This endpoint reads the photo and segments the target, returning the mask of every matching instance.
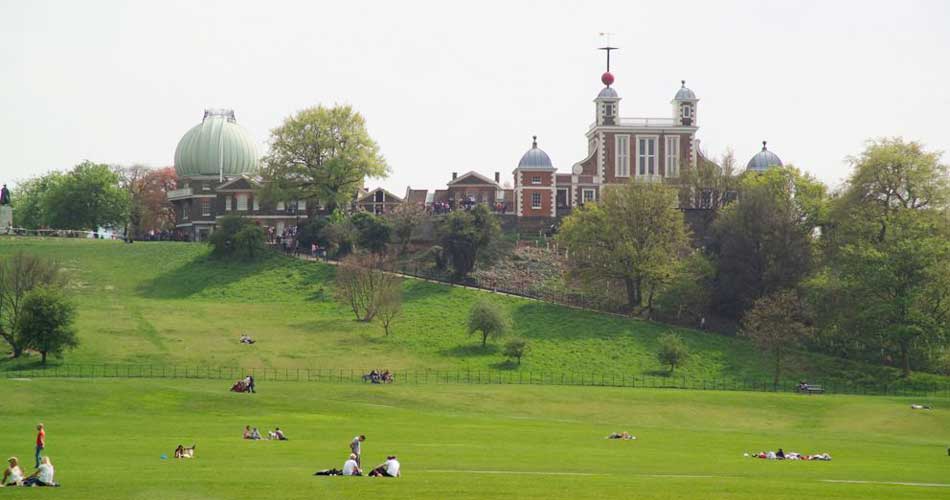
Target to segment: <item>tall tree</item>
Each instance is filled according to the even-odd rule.
[[[655,291],[671,281],[680,261],[688,252],[688,235],[682,212],[676,206],[676,189],[667,186],[651,183],[630,183],[605,189],[599,202],[574,210],[562,223],[558,237],[568,251],[571,272],[587,282],[620,282],[626,291],[628,306],[638,312],[643,308],[648,312],[652,309]]]
[[[119,178],[120,186],[125,192],[128,198],[128,208],[124,231],[127,237],[137,236],[141,236],[142,222],[145,212],[144,199],[144,179],[150,169],[141,165],[133,165],[131,166],[121,166],[114,169]]]
[[[925,366],[927,359],[950,343],[950,219],[947,215],[950,204],[950,183],[947,166],[940,163],[940,154],[926,151],[921,144],[900,139],[883,139],[871,142],[862,154],[852,159],[854,171],[840,196],[834,201],[828,229],[824,236],[828,267],[815,282],[814,299],[819,312],[820,346],[840,354],[879,357],[884,363],[896,358],[905,374],[909,374],[916,364]]]
[[[478,204],[470,210],[452,212],[442,221],[437,230],[443,253],[451,263],[456,277],[461,277],[466,275],[474,269],[476,263],[487,254],[486,250],[494,244],[500,235],[500,228],[499,223],[484,204]]]
[[[167,199],[167,192],[176,189],[177,176],[173,167],[168,167],[153,169],[138,165],[126,167],[120,167],[116,170],[120,177],[121,186],[126,192],[129,198],[129,207],[126,234],[142,237],[146,230],[160,230],[173,229],[175,218],[173,206]]]
[[[271,131],[270,151],[263,159],[262,174],[265,180],[264,196],[273,199],[305,199],[311,214],[320,203],[331,212],[338,206],[346,206],[353,200],[366,177],[384,177],[389,170],[376,142],[369,136],[363,116],[347,105],[326,108],[322,105],[305,109],[286,119],[283,124]]]
[[[739,187],[739,180],[734,153],[730,148],[721,158],[718,163],[702,153],[698,155],[696,167],[692,168],[681,167],[679,177],[672,180],[671,184],[677,187],[680,207],[685,208],[701,208],[719,210],[735,200]]]
[[[47,207],[47,196],[63,178],[63,173],[54,171],[40,176],[34,177],[19,183],[13,196],[14,220],[14,226],[32,229],[37,229],[50,226],[50,219]]]
[[[65,285],[66,279],[56,262],[46,258],[21,252],[0,260],[0,337],[11,346],[13,357],[20,357],[26,345],[19,329],[19,321],[24,302],[31,291],[43,287],[52,289],[61,288]]]
[[[75,307],[63,294],[59,288],[40,287],[32,290],[27,294],[23,302],[22,309],[17,321],[17,327],[26,346],[40,353],[42,357],[42,364],[46,365],[47,355],[61,356],[64,351],[78,346],[78,341],[73,323],[75,316]]]
[[[482,348],[486,347],[488,338],[495,338],[503,336],[511,327],[511,319],[505,310],[498,304],[489,301],[485,299],[481,299],[473,305],[469,312],[468,323],[468,334],[480,333]]]
[[[107,165],[85,161],[75,167],[50,189],[46,196],[46,205],[50,227],[65,229],[94,230],[106,226],[123,225],[129,210],[129,198],[126,192],[121,188],[119,176]]]
[[[778,290],[794,287],[814,269],[816,246],[815,232],[826,216],[826,190],[822,183],[790,166],[759,172],[747,172],[742,175],[738,201],[724,208],[713,226],[714,241],[711,250],[718,264],[714,297],[718,311],[726,317],[739,319],[755,300]]]
[[[387,216],[393,231],[393,235],[396,241],[399,245],[399,252],[404,254],[410,242],[413,234],[413,233],[426,217],[425,208],[419,204],[411,203],[407,201],[399,205],[390,213]]]

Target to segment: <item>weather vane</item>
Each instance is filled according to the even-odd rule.
[[[606,51],[607,71],[608,73],[610,70],[610,52],[613,50],[619,50],[619,48],[610,45],[610,37],[614,34],[607,32],[600,32],[599,35],[605,39],[605,46],[598,49]]]

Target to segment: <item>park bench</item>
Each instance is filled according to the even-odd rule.
[[[825,392],[822,386],[818,385],[808,385],[804,388],[799,390],[800,392],[808,394],[820,394]]]

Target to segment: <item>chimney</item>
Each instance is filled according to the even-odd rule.
[[[457,178],[457,172],[452,172],[452,180],[456,180]]]
[[[494,174],[494,179],[496,183],[499,183],[500,181],[500,172],[497,172],[497,170]]]

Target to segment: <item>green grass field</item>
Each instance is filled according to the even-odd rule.
[[[928,401],[938,407],[931,411],[911,411],[909,398],[834,396],[541,386],[389,386],[280,382],[260,384],[256,395],[227,393],[227,383],[216,381],[96,380],[0,380],[2,433],[0,453],[32,460],[33,425],[42,420],[48,428],[48,448],[63,488],[41,492],[44,498],[83,499],[396,498],[432,499],[731,498],[950,498],[950,413],[947,400]],[[388,453],[398,454],[403,465],[403,479],[312,477],[314,470],[342,466],[351,437],[365,432],[364,463],[377,465]],[[743,458],[743,452],[777,449],[832,453],[832,462],[782,462]],[[242,441],[241,430],[248,424],[262,428],[282,427],[291,441]],[[196,460],[160,460],[178,444],[197,444]],[[607,441],[604,435],[625,429],[638,436],[636,441]],[[38,490],[0,490],[4,498],[37,498]],[[865,481],[869,483],[836,483],[827,481]]]
[[[332,299],[332,267],[277,256],[256,264],[223,263],[207,259],[207,246],[181,243],[138,243],[130,245],[109,241],[21,238],[0,238],[0,256],[21,250],[57,258],[71,274],[80,312],[78,323],[81,347],[66,356],[66,363],[110,363],[260,368],[382,369],[401,370],[494,370],[538,374],[582,373],[608,377],[665,376],[666,370],[655,358],[658,336],[671,329],[682,334],[692,353],[689,363],[675,374],[692,380],[727,381],[771,380],[771,360],[755,352],[747,342],[735,338],[464,289],[407,279],[404,313],[394,324],[392,335],[384,338],[381,325],[355,322],[351,313]],[[864,366],[820,355],[800,354],[788,358],[786,380],[793,383],[803,378],[815,383],[925,384],[948,379],[917,373],[909,380],[901,380],[896,370]],[[465,334],[467,308],[481,296],[505,304],[514,319],[514,334],[529,340],[530,352],[519,368],[505,362],[499,342],[482,349],[475,338]],[[35,358],[12,362],[0,362],[0,371],[35,364]],[[251,349],[235,341],[245,331],[259,340]]]
[[[912,398],[526,385],[396,384],[383,386],[346,383],[258,381],[258,395],[228,393],[229,380],[27,378],[38,361],[35,356],[0,363],[0,459],[14,454],[31,466],[35,423],[47,424],[48,448],[63,488],[46,490],[2,489],[0,496],[12,498],[115,499],[370,498],[456,499],[709,498],[950,498],[950,398]],[[0,238],[0,256],[21,250],[57,258],[71,274],[82,347],[51,363],[108,363],[215,367],[494,370],[505,373],[584,372],[605,375],[663,375],[654,357],[657,338],[668,326],[407,279],[405,313],[387,338],[379,325],[354,322],[350,313],[332,300],[332,267],[277,257],[250,266],[209,261],[204,246],[167,243],[125,245],[105,241]],[[770,364],[740,339],[681,329],[694,355],[678,376],[724,380],[767,379]],[[514,317],[516,334],[529,338],[532,348],[522,367],[508,366],[495,346],[485,350],[463,332],[467,308],[485,295],[507,306]],[[792,358],[789,379],[805,377],[822,383],[850,380],[898,383],[893,371],[800,352]],[[392,452],[402,459],[402,480],[312,477],[314,470],[342,466],[352,436],[367,433],[363,465],[375,465]],[[829,452],[832,462],[775,462],[742,457],[744,452],[779,449],[806,453]],[[265,429],[281,426],[291,438],[289,442],[244,442],[240,433],[246,424]],[[162,460],[177,444],[199,446],[196,460]],[[625,443],[603,439],[611,431],[629,431],[639,438]],[[916,373],[909,383],[945,382],[945,378]],[[258,338],[254,347],[236,342],[243,331]],[[910,403],[932,404],[934,411],[911,411]]]

